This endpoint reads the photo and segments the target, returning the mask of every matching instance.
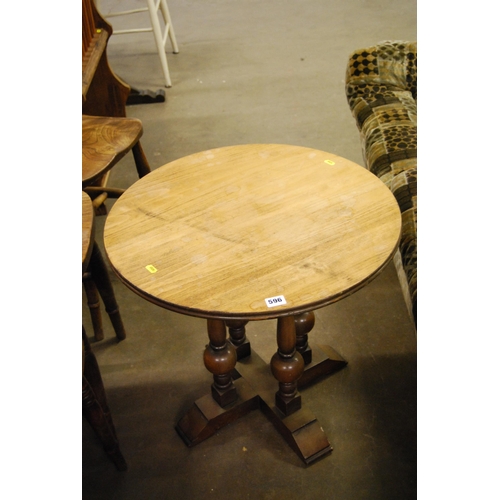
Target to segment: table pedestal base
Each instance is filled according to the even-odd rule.
[[[300,379],[298,381],[299,388],[302,388],[322,377],[335,373],[347,365],[347,361],[338,354],[334,349],[327,345],[317,345],[313,343],[309,343],[312,353],[312,359],[310,363],[306,365],[304,372]]]
[[[277,383],[271,372],[270,366],[253,352],[249,355],[239,360],[233,372],[234,383],[238,394],[236,401],[223,408],[209,394],[197,400],[176,426],[176,430],[187,445],[191,447],[207,439],[223,427],[255,409],[260,408],[292,448],[307,465],[332,452],[332,448],[320,424],[311,412],[304,406],[287,417],[276,407],[275,398]],[[302,388],[319,377],[333,373],[346,366],[347,362],[329,346],[316,346],[312,344],[312,361],[305,367],[305,371],[298,383]]]

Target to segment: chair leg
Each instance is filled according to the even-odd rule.
[[[167,0],[160,0],[160,6],[164,22],[167,30],[168,28],[168,33],[173,49],[173,53],[177,54],[179,51],[177,43],[174,29],[172,23],[168,7]]]
[[[172,85],[169,73],[168,66],[162,32],[154,0],[148,0],[148,5],[151,23],[155,40],[157,47],[158,54],[160,58],[162,69],[164,74],[166,87],[171,87]]]
[[[139,141],[132,147],[132,151],[134,158],[139,178],[141,178],[151,172],[151,170],[148,162],[141,145]]]
[[[104,446],[105,451],[114,463],[117,469],[121,471],[127,470],[127,464],[121,452],[110,412],[107,403],[105,392],[96,358],[92,351],[84,330],[83,329],[84,363],[82,381],[82,408],[83,414]]]
[[[90,312],[95,340],[99,341],[103,340],[104,336],[100,306],[100,300],[97,288],[92,278],[91,273],[87,272],[83,274],[83,282],[87,298],[87,302]]]
[[[94,241],[94,244],[89,267],[90,272],[105,305],[105,309],[112,323],[116,336],[120,340],[126,339],[126,334],[121,317],[107,269],[98,245]]]

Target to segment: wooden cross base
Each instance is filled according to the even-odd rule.
[[[285,416],[276,406],[275,399],[278,384],[271,372],[269,364],[265,363],[259,356],[253,353],[239,360],[232,374],[238,397],[234,402],[223,408],[209,394],[197,400],[177,424],[176,431],[189,447],[196,445],[213,435],[220,429],[255,409],[260,408],[292,448],[306,464],[310,464],[330,453],[332,448],[320,424],[311,412],[303,406],[289,416]],[[304,373],[297,383],[302,388],[318,378],[335,372],[346,366],[347,362],[329,346],[311,346],[312,356],[311,362],[305,367]]]

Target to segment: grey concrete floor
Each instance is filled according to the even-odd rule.
[[[127,340],[117,343],[109,319],[104,316],[105,340],[95,343],[84,294],[82,300],[83,322],[97,356],[118,436],[130,470],[117,473],[86,421],[82,420],[83,446],[83,499],[289,499],[293,498],[394,500],[416,499],[416,380],[416,335],[405,305],[392,263],[374,281],[350,297],[317,311],[311,340],[332,346],[350,362],[345,369],[302,390],[303,403],[315,414],[334,448],[332,454],[306,467],[262,413],[255,410],[194,448],[187,448],[173,428],[192,402],[208,392],[212,377],[203,366],[202,353],[206,342],[205,321],[164,310],[138,297],[111,275],[127,333]],[[344,92],[344,72],[350,51],[388,39],[416,40],[416,0],[395,0],[335,2],[328,0],[246,0],[168,0],[181,53],[174,55],[167,44],[167,55],[173,86],[166,91],[167,102],[127,107],[128,116],[141,119],[145,129],[141,143],[153,169],[188,154],[217,147],[245,143],[281,143],[301,145],[334,153],[363,164],[359,135],[349,111]],[[113,35],[107,50],[114,71],[133,87],[155,91],[164,85],[152,34]],[[267,360],[275,351],[275,321],[250,322],[246,330],[254,350]],[[133,158],[126,157],[115,169],[108,184],[126,188],[136,180]],[[138,0],[100,0],[102,14],[146,3]],[[126,25],[148,25],[148,17],[111,18],[115,30]],[[105,216],[97,219],[97,240],[101,247]]]

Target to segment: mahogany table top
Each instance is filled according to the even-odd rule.
[[[400,210],[391,192],[376,176],[357,164],[327,152],[296,146],[272,144],[255,144],[219,148],[194,154],[171,162],[155,170],[132,185],[115,203],[107,217],[104,232],[104,245],[112,266],[122,281],[142,297],[165,308],[192,316],[225,319],[264,319],[314,310],[337,301],[359,289],[376,276],[392,258],[399,240],[401,228]]]

